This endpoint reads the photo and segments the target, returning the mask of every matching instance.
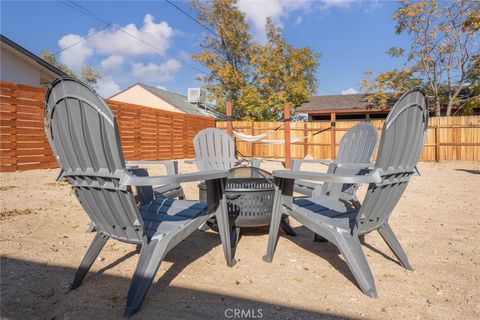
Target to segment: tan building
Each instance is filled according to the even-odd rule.
[[[172,112],[184,113],[221,119],[223,115],[220,114],[214,110],[211,106],[204,104],[200,104],[198,105],[188,102],[187,97],[170,91],[148,86],[137,82],[136,84],[123,90],[109,98],[109,100],[134,104]]]

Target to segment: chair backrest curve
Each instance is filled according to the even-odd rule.
[[[194,137],[193,141],[195,153],[195,158],[198,169],[202,171],[211,170],[228,170],[234,167],[237,162],[235,144],[235,142],[231,136],[222,130],[215,128],[207,128],[202,130]]]
[[[338,153],[334,163],[330,164],[327,172],[334,174],[352,174],[351,170],[337,167],[337,164],[358,163],[371,163],[378,140],[378,136],[377,129],[372,125],[366,122],[361,122],[347,131],[340,141]],[[340,192],[346,192],[353,195],[356,189],[356,185],[348,184],[324,183],[322,187],[321,193],[325,195],[332,194],[337,194]]]
[[[358,232],[368,232],[376,229],[387,221],[406,188],[411,176],[415,173],[415,169],[424,145],[425,135],[428,125],[428,101],[424,93],[419,89],[415,88],[402,95],[391,110],[385,121],[383,129],[375,166],[382,174],[382,182],[368,186],[367,193],[357,217]]]
[[[64,77],[54,80],[47,91],[45,101],[45,129],[48,140],[60,167],[63,171],[63,177],[67,179],[74,188],[75,194],[86,212],[94,223],[97,230],[112,237],[131,242],[140,242],[143,236],[143,222],[130,189],[120,184],[120,179],[126,169],[120,142],[117,124],[113,113],[101,98],[85,84],[73,78]]]

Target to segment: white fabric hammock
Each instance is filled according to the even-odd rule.
[[[276,131],[274,130],[258,135],[248,135],[234,129],[234,132],[237,137],[242,140],[248,142],[260,142],[270,144],[284,144],[286,140],[272,140],[264,139]],[[291,143],[300,142],[308,138],[308,136],[303,136],[305,137],[295,137],[291,139]]]
[[[235,129],[234,128],[234,132],[241,140],[249,142],[256,142],[260,141],[264,139],[270,135],[276,131],[274,130],[264,133],[257,135],[248,135],[241,132]]]

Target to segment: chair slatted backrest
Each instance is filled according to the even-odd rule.
[[[143,231],[143,222],[130,189],[120,185],[120,178],[126,169],[121,147],[117,125],[114,115],[105,102],[86,85],[76,79],[68,78],[59,78],[52,83],[47,91],[45,103],[45,130],[51,147],[63,172],[63,177],[69,181],[75,190],[75,194],[86,212],[94,223],[97,230],[115,238],[136,243],[142,239]]]
[[[195,158],[198,169],[202,171],[211,170],[228,170],[234,167],[237,162],[235,144],[233,138],[225,132],[216,128],[207,128],[202,130],[195,136],[193,141],[195,153]]]
[[[380,170],[382,177],[382,182],[369,185],[366,196],[357,217],[358,232],[367,232],[376,229],[386,222],[406,188],[410,179],[413,174],[423,148],[425,135],[428,125],[428,100],[422,91],[418,89],[413,89],[402,95],[391,110],[385,121],[382,132],[381,140],[377,156],[375,168]]]
[[[327,173],[348,174],[352,174],[351,169],[338,168],[336,164],[369,163],[372,161],[373,156],[378,140],[378,136],[377,129],[372,125],[366,122],[360,122],[345,133],[340,142],[339,149],[335,162],[329,165]],[[353,194],[355,186],[351,184],[346,184],[324,183],[322,187],[321,194],[335,194],[341,191]]]

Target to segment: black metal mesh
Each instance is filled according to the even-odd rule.
[[[234,226],[241,227],[253,227],[269,225],[274,196],[274,187],[273,178],[270,173],[258,168],[248,167],[239,167],[231,170],[230,176],[227,181],[226,188],[226,193],[229,216],[232,221]],[[201,201],[206,201],[206,196],[205,183],[199,184],[199,197]]]

